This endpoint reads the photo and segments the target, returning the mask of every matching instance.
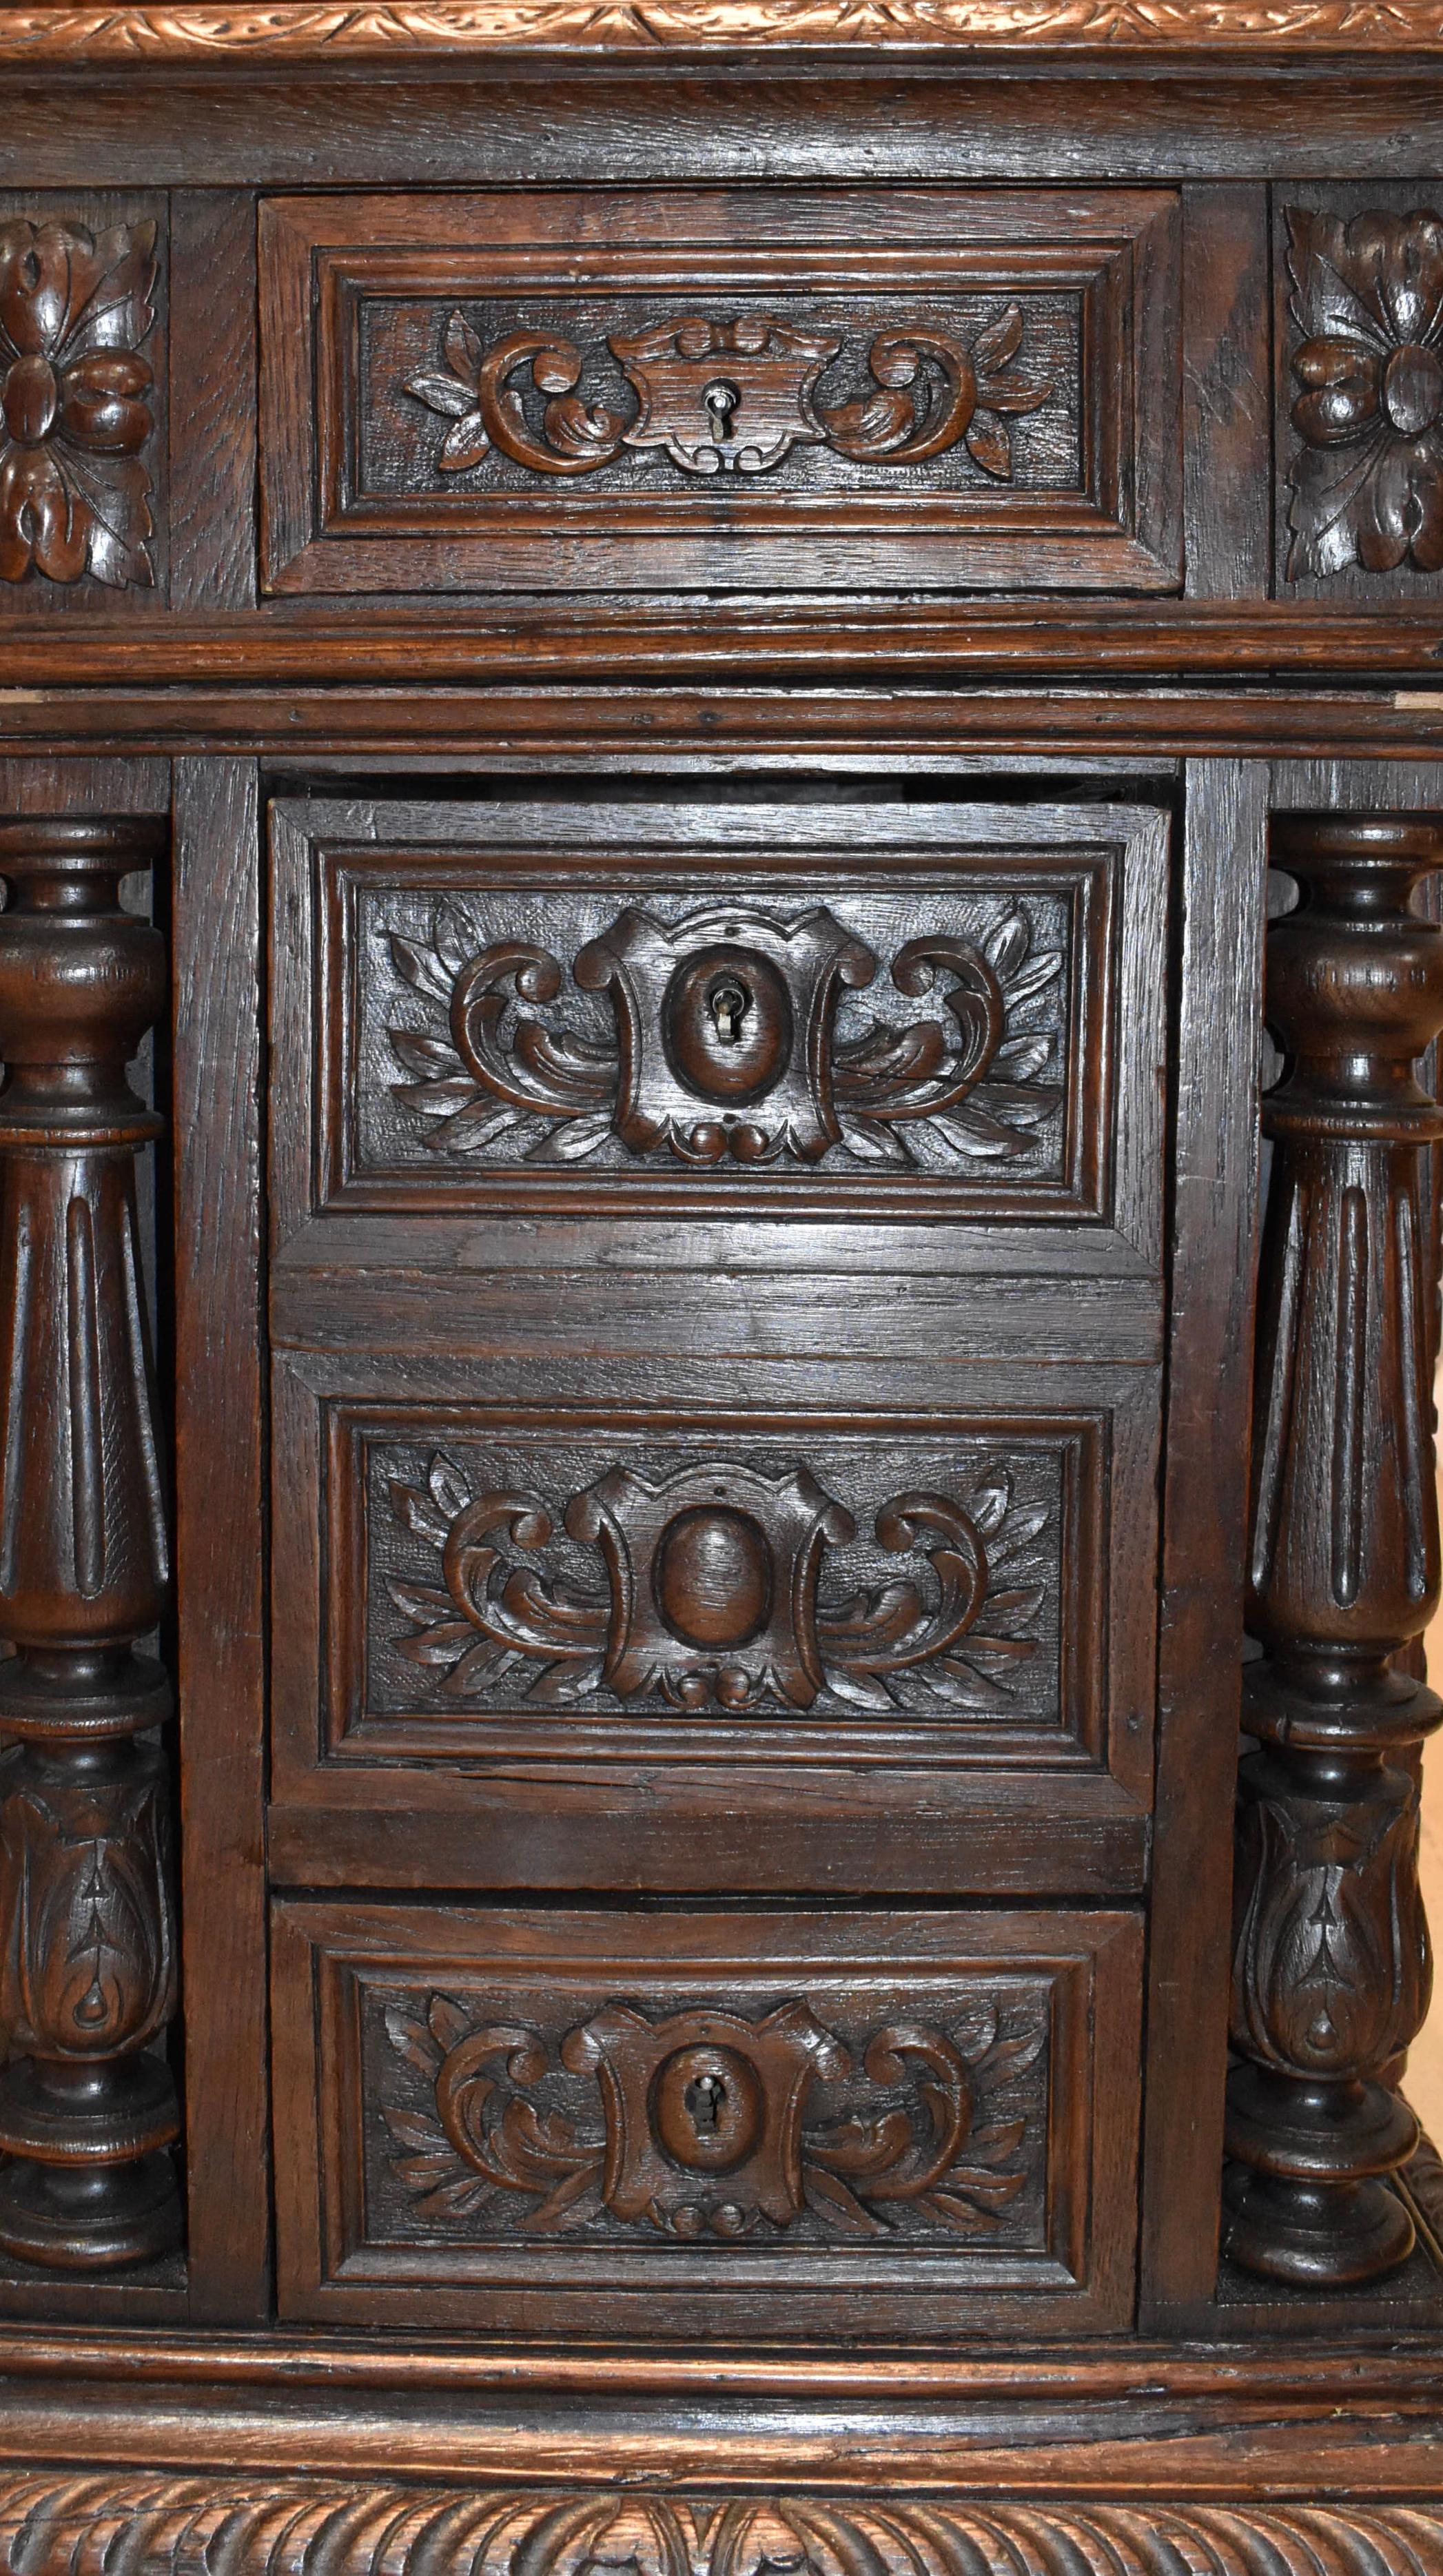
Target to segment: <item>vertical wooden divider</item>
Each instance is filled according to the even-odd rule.
[[[261,1279],[260,849],[257,765],[249,760],[184,758],[175,764],[173,948],[178,1007],[174,1031],[178,1662],[183,1757],[183,1887],[192,2312],[199,2321],[243,2324],[269,2313],[269,2130],[266,2015],[263,1317]]]

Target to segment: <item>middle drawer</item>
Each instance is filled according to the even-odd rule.
[[[1141,1884],[1150,1793],[1155,1602],[1139,1571],[1154,1552],[1157,1381],[1152,1371],[1074,1366],[1033,1373],[955,1368],[926,1411],[841,1410],[835,1370],[829,1400],[787,1414],[608,1407],[605,1416],[507,1401],[505,1365],[291,1354],[278,1377],[273,1866],[293,1883],[476,1886],[612,1885],[1009,1893],[1125,1892]]]

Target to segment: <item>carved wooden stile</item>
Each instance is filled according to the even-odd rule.
[[[1267,1652],[1247,1675],[1243,1724],[1262,1746],[1241,1765],[1232,2038],[1244,2060],[1229,2085],[1230,2254],[1254,2271],[1306,2285],[1348,2284],[1390,2269],[1413,2249],[1413,2221],[1385,2182],[1416,2145],[1417,2122],[1384,2077],[1422,2025],[1430,1993],[1430,1950],[1417,1876],[1418,1788],[1410,1754],[1443,1715],[1438,1696],[1392,1666],[1395,1655],[1424,1628],[1439,1597],[1439,1542],[1427,1362],[1425,1149],[1443,1133],[1443,1111],[1417,1084],[1413,1065],[1443,1025],[1443,934],[1411,911],[1413,889],[1443,861],[1443,828],[1424,817],[1289,817],[1274,828],[1274,855],[1299,882],[1301,906],[1269,932],[1268,1017],[1291,1061],[1263,1114],[1276,1148],[1264,1267],[1254,1448],[1250,1625]]]
[[[163,1755],[148,1736],[170,1711],[169,1684],[154,1659],[135,1650],[161,1611],[168,1569],[138,1253],[134,1156],[161,1127],[128,1086],[124,1070],[159,1011],[166,976],[160,933],[119,908],[120,878],[160,856],[162,837],[153,823],[46,821],[0,823],[0,867],[11,896],[0,926],[0,1046],[9,1074],[0,1105],[0,1299],[6,1334],[0,1462],[0,1630],[16,1651],[0,1671],[0,1734],[15,1739],[0,1809],[0,2001],[11,2057],[0,2084],[0,2247],[31,2262],[75,2269],[127,2263],[164,2254],[179,2237],[180,2213],[171,2147],[179,2122],[170,2070],[151,2049],[175,2007],[175,1960],[168,1888],[168,1794]]]

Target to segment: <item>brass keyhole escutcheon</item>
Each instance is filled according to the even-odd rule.
[[[726,1046],[735,1046],[741,1042],[742,1024],[752,1006],[752,995],[738,978],[723,976],[710,989],[707,998],[719,1041]]]

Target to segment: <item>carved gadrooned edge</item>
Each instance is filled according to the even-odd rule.
[[[0,11],[0,63],[255,58],[390,58],[409,53],[553,49],[583,53],[697,47],[1082,50],[1096,52],[1200,48],[1255,54],[1291,50],[1345,54],[1443,51],[1443,0],[451,0],[428,6],[314,6],[303,0],[232,11],[214,7],[6,7]]]
[[[560,2488],[527,2491],[145,2476],[19,2475],[0,2481],[0,2569],[8,2576],[71,2576],[76,2565],[144,2566],[148,2576],[249,2576],[276,2569],[328,2576],[572,2576],[628,2563],[641,2576],[744,2576],[771,2563],[813,2576],[879,2569],[904,2576],[1118,2576],[1118,2569],[1146,2567],[1149,2576],[1319,2576],[1443,2576],[1443,2508],[1344,2505],[980,2503],[927,2497],[856,2500],[788,2494],[691,2497]]]

